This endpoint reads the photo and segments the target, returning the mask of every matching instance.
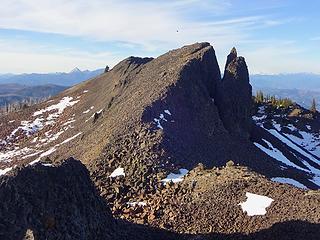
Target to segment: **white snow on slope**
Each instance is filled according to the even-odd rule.
[[[119,176],[125,176],[124,168],[118,167],[120,168],[115,169],[111,174],[109,177],[113,178]]]
[[[13,169],[13,167],[8,167],[10,168],[0,169],[0,176],[2,175],[6,175],[5,174]]]
[[[188,170],[186,169],[179,169],[179,173],[178,174],[172,173],[169,174],[166,178],[161,180],[161,182],[166,183],[172,181],[174,183],[180,182],[183,181],[184,176],[188,173]]]
[[[60,102],[56,104],[50,106],[46,108],[35,112],[33,115],[34,116],[42,115],[43,113],[48,112],[53,110],[57,110],[58,112],[56,113],[61,114],[67,107],[72,106],[78,102],[80,101],[78,100],[72,101],[73,99],[73,97],[69,97],[67,96],[60,100]]]
[[[163,127],[160,122],[160,119],[154,118],[154,122],[156,123],[158,128],[161,129],[163,129]]]
[[[57,146],[61,146],[63,144],[67,143],[76,138],[82,134],[82,132],[80,132],[75,135],[65,140],[59,144],[55,145]]]
[[[148,205],[144,202],[127,202],[127,205],[135,207],[136,206],[144,206]]]
[[[44,157],[48,156],[57,150],[55,149],[57,148],[53,147],[51,148],[45,152],[42,153],[38,158],[33,161],[28,164],[31,165],[32,165],[38,162]]]
[[[319,161],[316,159],[311,155],[299,147],[297,146],[288,139],[283,136],[275,130],[273,129],[268,130],[266,129],[268,131],[276,137],[281,141],[287,145],[300,153],[314,162],[319,164]],[[316,168],[312,166],[306,161],[301,159],[301,160],[305,166],[309,169],[309,172],[315,175],[311,181],[320,186],[320,169]],[[293,152],[292,154],[294,154]]]
[[[6,152],[0,152],[0,162],[3,161],[9,162],[12,158],[23,155],[29,154],[35,150],[27,147],[26,147],[21,149],[17,148],[12,150],[10,150]]]
[[[55,152],[58,149],[56,148],[74,139],[83,133],[81,132],[77,133],[79,134],[74,135],[74,136],[67,139],[60,143],[55,145],[55,146],[50,148],[50,149],[45,152],[41,153],[41,154],[38,158],[28,164],[31,165],[32,165],[38,162],[44,157],[48,156]]]
[[[67,126],[70,125],[70,124],[75,122],[76,120],[74,118],[70,118],[71,119],[67,119],[69,120],[61,125],[63,126]]]
[[[43,129],[44,125],[43,121],[45,120],[42,118],[36,118],[35,120],[31,121],[21,121],[21,125],[19,127],[12,131],[9,138],[13,138],[17,132],[21,129],[27,136],[29,136],[38,131],[42,129]]]
[[[65,97],[58,103],[50,106],[44,109],[37,111],[33,114],[33,116],[37,116],[41,115],[46,112],[57,110],[57,112],[51,113],[46,119],[42,117],[39,117],[32,121],[21,121],[21,125],[12,131],[12,132],[8,138],[10,139],[14,138],[14,137],[19,130],[21,130],[28,136],[29,136],[41,130],[47,125],[52,125],[54,124],[56,119],[60,116],[64,110],[64,109],[77,103],[80,100],[74,101],[72,101],[73,97]]]
[[[299,182],[295,180],[290,178],[276,177],[275,178],[271,178],[272,181],[286,184],[289,184],[299,188],[306,189],[308,188]]]
[[[54,167],[54,165],[49,163],[42,163],[43,166],[50,167]]]
[[[311,181],[317,185],[320,186],[320,175],[313,177],[313,179]]]
[[[252,118],[256,123],[256,121],[260,121],[266,119],[267,115],[263,115],[259,117],[257,116],[252,116]]]
[[[163,130],[163,125],[162,127],[161,122],[168,122],[168,120],[166,119],[164,114],[162,113],[160,113],[158,118],[154,118],[153,121],[156,123],[157,127],[158,128]],[[166,109],[165,111],[164,109],[164,113],[170,116],[172,115],[170,111]]]
[[[318,157],[320,157],[320,137],[318,137],[313,134],[302,131],[299,131],[300,135],[301,133],[302,138],[295,136],[291,134],[285,134],[290,140],[307,150],[311,153]]]
[[[254,143],[254,145],[267,154],[271,157],[289,166],[305,171],[307,171],[307,169],[304,169],[293,163],[288,159],[284,156],[282,152],[276,148],[272,146],[272,144],[267,141],[263,139],[262,140],[267,143],[268,147],[272,149],[265,148],[264,146],[263,146],[257,143]]]
[[[266,131],[268,131],[273,135],[283,142],[284,143],[301,154],[313,161],[319,164],[320,164],[320,162],[316,159],[310,154],[304,150],[297,146],[288,139],[283,136],[277,131],[273,129],[270,129]]]
[[[89,119],[85,120],[85,122],[87,122],[92,118],[96,115],[94,114],[101,114],[103,110],[104,109],[100,109],[100,110],[92,114]],[[91,106],[91,108],[92,108],[92,107]]]
[[[165,113],[169,115],[172,115],[170,111],[168,110],[164,110]]]
[[[85,114],[90,112],[94,107],[95,106],[91,106],[91,107],[83,112]]]
[[[267,214],[266,213],[266,208],[269,207],[274,200],[268,197],[251,193],[247,192],[246,193],[247,200],[244,202],[239,204],[244,212],[246,212],[248,216],[263,215]]]

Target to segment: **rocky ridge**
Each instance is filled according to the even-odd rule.
[[[286,205],[282,205],[265,218],[261,218],[247,229],[245,224],[253,219],[240,214],[241,210],[237,204],[243,199],[246,190],[268,195],[272,192],[272,197],[279,198],[280,192],[288,191],[288,199],[296,193],[289,185],[281,186],[253,173],[252,170],[270,178],[290,178],[301,183],[306,187],[313,189],[319,188],[312,173],[280,161],[256,144],[258,138],[253,134],[257,128],[264,131],[251,116],[252,99],[247,67],[243,57],[238,57],[234,48],[228,57],[224,75],[222,79],[213,47],[206,43],[197,43],[167,53],[155,59],[131,57],[122,61],[111,70],[98,77],[80,84],[67,90],[55,98],[21,112],[4,117],[1,124],[6,123],[5,127],[0,132],[0,137],[3,141],[0,157],[1,167],[6,169],[23,164],[34,164],[45,159],[56,164],[71,156],[81,160],[89,168],[90,176],[102,197],[107,200],[114,216],[139,224],[143,224],[180,233],[179,237],[208,237],[215,232],[217,237],[229,237],[234,233],[253,235],[270,228],[275,224],[298,220],[305,220],[313,224],[319,224],[318,213],[316,209],[317,195],[310,200],[310,208],[298,205],[300,210],[308,213],[308,217],[295,212],[286,219],[279,218],[279,210],[288,212],[288,206],[294,206],[295,202],[291,201]],[[198,174],[190,173],[182,184],[163,184],[163,180],[171,173],[179,174],[179,169],[193,169],[200,163],[213,170],[201,170]],[[224,214],[219,215],[219,199],[226,199],[226,204]],[[231,159],[234,167],[220,169]],[[229,219],[235,219],[238,223],[231,228]],[[216,203],[213,207],[204,203],[206,200]],[[302,190],[297,190],[301,196],[299,199],[304,202]],[[113,172],[119,170],[121,175],[113,177]],[[302,161],[296,155],[290,161]],[[180,204],[184,206],[185,211],[178,211]],[[283,151],[292,151],[283,144]],[[198,210],[203,205],[205,214]],[[212,215],[220,216],[215,222]],[[229,227],[224,229],[220,221]],[[248,166],[247,170],[237,165]],[[200,222],[206,227],[201,229]],[[208,178],[200,177],[209,174]],[[218,184],[204,184],[213,182]],[[269,140],[273,143],[277,140]]]

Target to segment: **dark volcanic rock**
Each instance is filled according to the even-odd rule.
[[[53,125],[48,126],[36,133],[38,140],[31,136],[15,142],[21,150],[25,147],[46,151],[52,147],[56,150],[49,157],[55,163],[72,155],[86,164],[90,171],[90,176],[103,198],[108,200],[114,217],[185,233],[209,233],[213,230],[222,233],[252,233],[263,229],[254,227],[255,223],[247,227],[246,221],[250,221],[237,205],[247,190],[265,189],[264,195],[274,188],[273,184],[266,185],[266,180],[256,189],[257,179],[247,179],[247,173],[235,174],[236,165],[243,165],[268,177],[285,177],[299,180],[308,187],[307,175],[304,171],[287,166],[275,160],[262,151],[249,140],[249,132],[251,125],[251,87],[249,83],[248,71],[244,58],[238,57],[234,48],[228,57],[224,75],[222,81],[214,49],[209,43],[195,43],[169,52],[155,59],[130,57],[117,64],[113,69],[96,78],[73,87],[48,102],[29,108],[25,115],[16,112],[16,122],[35,120],[34,112],[59,103],[65,97],[76,99],[75,105],[66,108]],[[97,196],[85,169],[65,162],[60,167],[52,168],[41,166],[29,167],[16,172],[14,177],[3,177],[0,188],[1,214],[0,233],[4,236],[21,238],[27,234],[50,239],[109,239],[114,222],[107,207]],[[161,182],[168,174],[182,168],[191,169],[201,163],[206,167],[223,167],[228,162],[224,178],[221,171],[203,172],[203,166],[198,166],[198,174],[209,174],[210,178],[194,178],[185,185],[165,184]],[[168,234],[125,223],[119,225],[115,231],[118,239],[170,239]],[[45,145],[39,144],[49,130],[59,136]],[[17,125],[0,131],[1,140],[13,131]],[[125,176],[110,177],[111,173],[118,168],[123,168]],[[16,164],[19,160],[27,163],[35,159],[24,159],[22,157],[8,164]],[[231,200],[233,204],[221,204],[221,199]],[[262,227],[267,227],[278,221],[270,221]],[[206,183],[211,188],[199,191]],[[239,215],[238,225],[234,225],[234,218]],[[234,182],[226,184],[232,175]],[[9,116],[4,120],[8,122],[13,119]],[[205,226],[207,231],[198,231]],[[292,194],[285,199],[291,201]],[[306,220],[296,213],[297,218]],[[278,217],[275,210],[274,220]],[[183,212],[181,203],[185,203]],[[33,158],[39,157],[28,153]],[[180,198],[175,198],[180,191]],[[142,202],[143,207],[136,204]],[[62,128],[67,123],[66,129]]]
[[[0,239],[34,239],[52,239],[115,239],[115,221],[112,217],[111,213],[107,206],[97,193],[89,177],[89,174],[85,167],[78,161],[70,159],[58,167],[47,167],[40,164],[30,167],[23,168],[15,171],[9,175],[0,178]]]
[[[233,48],[227,58],[224,75],[222,80],[219,85],[219,89],[217,95],[216,100],[220,115],[220,116],[225,127],[231,134],[242,137],[248,138],[251,124],[252,92],[252,88],[249,82],[249,75],[247,66],[244,57],[237,57],[237,53],[235,48]]]
[[[230,53],[227,57],[227,59],[225,67],[225,72],[227,69],[227,68],[232,61],[237,58],[237,51],[235,47],[233,47]]]

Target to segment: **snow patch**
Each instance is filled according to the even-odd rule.
[[[69,138],[60,143],[61,144],[59,144],[55,146],[60,146],[61,145],[69,142],[76,138],[82,134],[82,132],[80,132],[78,133],[72,137]]]
[[[22,156],[34,151],[35,150],[27,147],[26,147],[22,149],[17,148],[12,150],[10,150],[6,152],[0,152],[0,161],[10,162],[11,159],[15,157]]]
[[[125,176],[124,168],[118,167],[120,168],[115,169],[111,174],[109,177],[113,178],[119,176]]]
[[[29,163],[29,165],[33,165],[41,160],[41,158],[45,157],[50,155],[56,151],[56,149],[57,148],[53,147],[51,148],[45,152],[42,153],[38,158],[33,161]]]
[[[127,202],[127,205],[135,207],[136,206],[144,206],[148,205],[144,202]]]
[[[43,129],[45,126],[54,124],[56,119],[60,116],[64,110],[64,109],[77,103],[79,101],[72,101],[73,97],[65,97],[58,103],[50,106],[44,109],[34,112],[33,116],[37,116],[41,115],[46,112],[51,112],[49,111],[57,110],[57,112],[52,113],[45,119],[41,117],[37,117],[35,120],[31,121],[21,121],[21,123],[19,127],[13,130],[9,137],[6,138],[13,139],[18,131],[21,130],[28,136],[29,136]]]
[[[55,152],[57,150],[57,146],[58,147],[68,142],[69,142],[77,137],[83,133],[81,132],[77,133],[79,134],[74,135],[74,136],[67,139],[60,143],[55,145],[55,146],[50,148],[50,149],[45,152],[41,153],[41,154],[38,158],[33,161],[28,164],[31,165],[32,165],[38,162],[44,157],[48,156]]]
[[[315,162],[318,164],[320,163],[317,159],[316,159],[310,154],[303,149],[302,149],[294,144],[290,140],[283,136],[278,132],[273,129],[270,129],[269,132],[280,140],[288,146],[295,150],[306,157]]]
[[[320,176],[314,176],[312,180],[311,181],[320,187]]]
[[[320,137],[317,136],[311,133],[306,132],[302,131],[299,131],[299,133],[302,137],[302,138],[289,134],[283,134],[287,137],[292,141],[298,145],[302,147],[310,152],[320,158]]]
[[[157,128],[164,130],[163,129],[163,125],[162,127],[161,122],[168,122],[168,120],[166,119],[164,114],[162,113],[160,113],[158,118],[154,118],[154,120],[153,120],[156,124]],[[172,115],[170,111],[166,109],[165,111],[164,109],[164,113],[170,116]],[[175,121],[171,121],[169,122],[173,122]]]
[[[13,169],[13,167],[8,167],[10,168],[0,169],[0,176],[3,175],[4,175]]]
[[[73,97],[69,97],[67,96],[60,100],[60,102],[56,104],[50,106],[46,108],[35,112],[33,115],[34,116],[42,115],[43,113],[48,112],[53,110],[57,110],[58,112],[58,114],[60,114],[68,107],[72,106],[78,102],[79,102],[79,100],[73,101]]]
[[[72,123],[76,121],[76,119],[75,121],[72,117],[71,119],[68,119],[68,121],[62,124],[62,126],[66,126],[71,124]]]
[[[178,174],[172,173],[169,174],[166,178],[161,180],[164,184],[171,181],[174,183],[180,182],[183,181],[184,176],[188,173],[188,170],[186,169],[179,169],[179,173]]]
[[[246,212],[248,216],[263,215],[267,214],[266,213],[266,208],[269,207],[274,200],[268,197],[251,193],[247,192],[246,193],[247,200],[244,202],[239,204],[244,212]]]
[[[169,115],[172,115],[170,111],[168,110],[164,110],[165,113]]]
[[[160,119],[154,118],[154,122],[156,123],[158,128],[163,130],[163,128],[160,122]]]
[[[54,167],[54,165],[49,163],[42,163],[43,166],[50,167]]]
[[[268,117],[265,115],[263,115],[259,117],[257,116],[252,116],[252,119],[255,121],[260,121],[265,119]]]
[[[94,114],[101,114],[103,110],[104,109],[100,109],[100,110],[92,114],[89,119],[85,120],[85,122],[87,122],[92,118],[96,115]],[[92,106],[91,108],[93,108]]]
[[[19,130],[21,130],[28,136],[29,136],[42,129],[43,129],[44,125],[43,123],[44,119],[42,118],[36,118],[35,120],[31,122],[32,121],[21,121],[21,125],[19,127],[12,131],[9,138],[13,138]]]
[[[257,143],[254,143],[254,145],[271,157],[285,164],[286,165],[299,169],[305,171],[307,171],[307,169],[304,169],[293,163],[288,159],[284,156],[282,152],[276,148],[273,147],[272,144],[267,141],[263,139],[262,139],[268,146],[269,148],[265,148],[265,147]],[[270,147],[272,149],[269,149]]]

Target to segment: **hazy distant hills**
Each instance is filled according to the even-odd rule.
[[[28,74],[4,74],[0,75],[0,108],[6,104],[21,102],[25,100],[39,100],[47,98],[56,95],[67,88],[83,81],[94,77],[102,73],[104,69],[99,69],[92,71],[86,70],[82,71],[76,68],[68,73],[56,73],[40,74],[36,73]]]
[[[91,71],[88,70],[82,71],[76,68],[67,73],[53,73],[41,74],[37,73],[27,74],[21,74],[17,75],[13,74],[0,74],[0,92],[3,101],[3,95],[9,94],[8,99],[13,100],[19,100],[23,95],[28,97],[31,95],[42,96],[51,96],[65,89],[59,86],[71,86],[96,76],[102,73],[104,69],[99,69]],[[287,97],[306,107],[309,107],[313,98],[315,98],[318,104],[316,105],[320,106],[320,74],[304,73],[296,73],[294,74],[286,74],[268,75],[256,74],[250,76],[250,81],[252,85],[254,94],[257,90],[261,90],[268,94],[276,95],[278,97]],[[32,86],[36,88],[26,88],[26,86]]]
[[[104,69],[99,69],[92,71],[86,70],[82,71],[76,68],[68,73],[51,73],[41,74],[37,73],[25,74],[17,74],[19,75],[12,74],[8,74],[0,75],[0,84],[11,84],[9,83],[21,84],[31,86],[36,86],[50,84],[58,85],[63,86],[71,86],[83,81],[89,79],[98,75],[102,73]]]
[[[287,97],[306,107],[310,107],[312,99],[315,98],[319,107],[320,105],[320,74],[304,73],[297,73],[295,74],[289,74],[267,75],[251,75],[250,79],[253,89],[254,94],[257,90],[261,90],[267,94],[275,95],[282,98]]]
[[[67,88],[68,87],[49,84],[37,86],[29,86],[17,84],[0,84],[0,107],[10,103],[21,102],[24,100],[28,100],[30,99],[35,100],[39,100],[47,98],[51,96],[55,96],[56,95]]]
[[[250,76],[250,80],[253,85],[253,86],[261,88],[282,89],[296,89],[307,90],[320,91],[320,74],[304,73],[296,73],[294,74],[289,74],[267,75],[252,75]]]

